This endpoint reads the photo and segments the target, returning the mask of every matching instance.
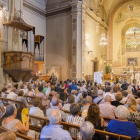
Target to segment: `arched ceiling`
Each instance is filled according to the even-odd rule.
[[[105,10],[107,15],[111,15],[110,14],[112,11],[122,0],[102,0],[100,4],[101,5],[103,6]]]

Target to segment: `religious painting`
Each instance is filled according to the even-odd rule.
[[[138,65],[137,58],[128,58],[127,61],[127,66],[137,66]]]
[[[114,19],[115,23],[115,24],[119,24],[124,21],[127,21],[128,18],[135,19],[136,17],[136,19],[140,18],[140,11],[139,13],[140,5],[140,1],[138,0],[134,2],[133,1],[129,3],[127,3],[121,6],[121,9],[120,7],[116,14]]]
[[[133,27],[129,28],[126,32],[126,52],[135,52],[140,50],[140,30],[139,29],[135,27]]]

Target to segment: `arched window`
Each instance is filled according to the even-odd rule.
[[[126,52],[133,52],[140,51],[140,32],[139,28],[135,27],[132,27],[128,29],[125,34],[125,40]]]

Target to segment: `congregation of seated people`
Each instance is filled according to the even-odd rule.
[[[96,130],[99,130],[121,135],[129,136],[132,140],[139,139],[140,131],[140,92],[139,88],[135,88],[135,92],[133,86],[125,81],[124,84],[115,83],[106,83],[104,86],[95,84],[87,83],[84,81],[79,81],[77,82],[73,80],[72,81],[68,79],[67,81],[54,83],[50,81],[46,82],[37,80],[36,81],[30,80],[30,82],[23,83],[19,85],[15,85],[10,83],[6,86],[2,88],[1,94],[0,105],[0,109],[1,127],[12,131],[4,132],[0,134],[0,140],[4,139],[11,140],[22,139],[15,135],[17,131],[18,132],[26,136],[30,137],[34,139],[47,140],[71,140],[74,138],[81,140],[104,140],[108,139],[107,136],[100,134],[96,133]],[[29,110],[29,114],[24,125],[22,118],[22,112],[18,109],[22,107],[17,101],[21,102],[23,105],[23,109],[27,108]],[[62,122],[73,125],[79,126],[79,129],[70,127],[66,131],[63,127]],[[30,125],[39,127],[41,130],[39,133],[34,130],[30,129]],[[41,120],[36,118],[32,118],[32,116],[43,118],[45,119]],[[117,139],[109,136],[109,140],[115,140]],[[47,123],[43,120],[47,119],[49,123]],[[5,99],[12,99],[8,100]]]

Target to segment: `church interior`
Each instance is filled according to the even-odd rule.
[[[17,0],[1,0],[0,3],[1,8],[0,13],[0,25],[1,65],[1,81],[1,85],[11,82],[18,82],[22,81],[27,82],[30,76],[39,75],[51,76],[53,74],[59,81],[63,81],[67,79],[82,80],[89,80],[94,82],[94,72],[102,71],[102,80],[114,80],[121,77],[125,80],[127,80],[131,83],[134,78],[139,82],[140,78],[140,72],[139,41],[140,36],[139,29],[140,28],[139,21],[139,7],[140,5],[138,0],[127,0],[123,1],[117,0],[85,0],[81,1],[75,0]],[[106,69],[109,65],[111,71],[106,74]]]
[[[7,100],[8,105],[15,101],[15,98],[5,99],[3,95],[7,94],[7,90],[11,88],[12,94],[15,89],[20,96],[20,90],[24,89],[24,96],[28,99],[23,104],[24,111],[20,114],[28,114],[25,106],[28,101],[36,98],[37,94],[39,93],[40,98],[43,98],[45,105],[41,104],[41,112],[45,108],[53,106],[53,99],[56,101],[54,92],[58,92],[63,105],[71,95],[74,95],[75,101],[81,104],[80,100],[84,98],[87,103],[91,105],[88,96],[92,97],[92,102],[97,103],[99,106],[102,116],[104,119],[107,130],[112,129],[108,124],[112,117],[104,115],[103,108],[105,106],[100,105],[103,98],[103,103],[110,102],[110,98],[113,103],[121,106],[126,104],[131,114],[127,100],[135,98],[137,105],[137,110],[140,118],[139,110],[140,112],[140,92],[138,93],[140,89],[140,19],[140,0],[0,0],[0,83],[0,92],[2,92],[2,98],[0,98],[0,112],[1,110],[1,99],[3,103]],[[120,139],[128,140],[133,137],[122,132],[122,136],[114,130],[116,134],[116,138]],[[105,135],[104,139],[98,137],[98,140],[105,140],[107,136],[114,137],[113,134],[106,132],[100,132],[96,129],[94,134]],[[19,138],[30,140],[30,138],[15,133]],[[36,128],[36,130],[40,130],[40,140],[48,140],[41,138],[43,129]],[[69,129],[69,125],[64,124],[65,120],[64,118],[62,123],[65,128]],[[94,95],[99,95],[99,100],[96,102]],[[81,140],[92,140],[93,138],[85,139],[83,135]],[[122,99],[118,100],[120,92],[122,96]],[[20,89],[13,87],[13,85],[18,85]],[[70,136],[73,138],[68,138],[68,140],[75,139],[73,135]],[[64,95],[61,99],[61,88]],[[59,114],[60,113],[52,111],[52,119],[55,112]],[[0,125],[0,133],[4,131]],[[34,119],[38,119],[34,116],[29,116]],[[29,97],[30,92],[34,97]],[[140,125],[135,132],[140,130]],[[25,94],[27,88],[29,94]],[[128,95],[126,100],[126,90]],[[86,116],[89,116],[87,114],[88,110],[86,110]],[[131,120],[136,124],[136,120]],[[134,138],[139,139],[139,135]],[[41,94],[41,87],[42,91],[45,94]],[[125,112],[123,106],[121,109]],[[43,121],[49,121],[44,118]],[[117,110],[112,107],[112,110]],[[64,113],[69,113],[69,110]],[[75,126],[75,129],[80,128]],[[65,88],[63,90],[63,83]],[[29,121],[26,117],[27,123]],[[86,96],[84,97],[85,92],[86,92]],[[90,119],[86,117],[86,120]],[[85,126],[91,124],[85,124]],[[82,132],[82,127],[80,129]]]

